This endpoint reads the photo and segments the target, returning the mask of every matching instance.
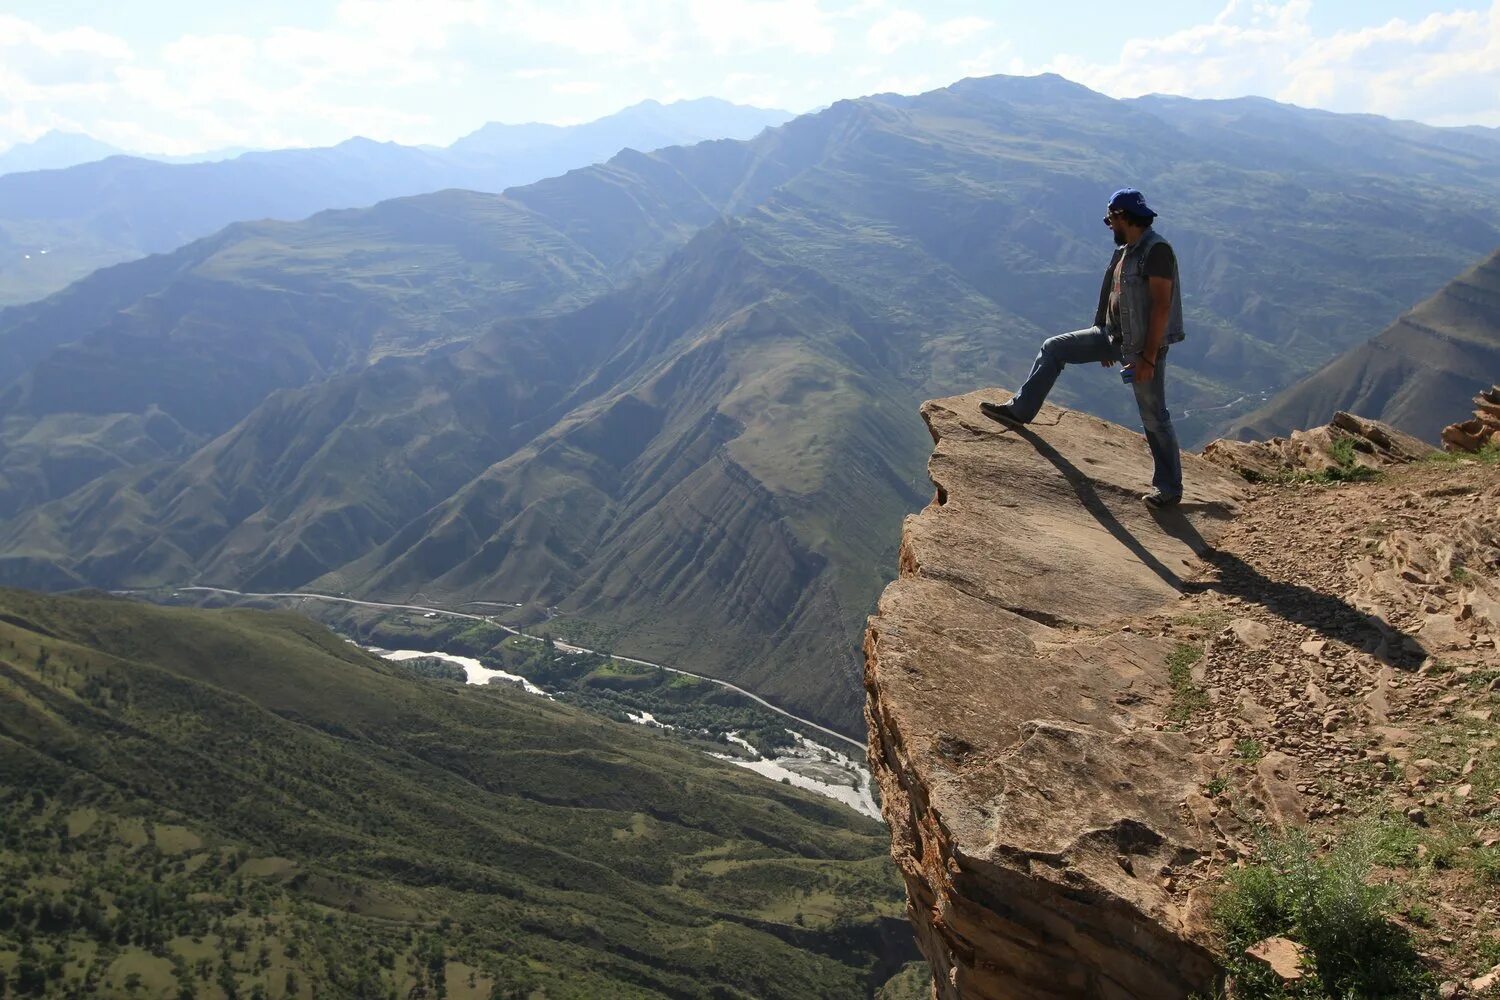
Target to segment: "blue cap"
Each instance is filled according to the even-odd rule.
[[[1138,190],[1131,188],[1123,188],[1113,193],[1107,206],[1110,211],[1122,210],[1141,217],[1153,220],[1158,214],[1148,206],[1142,193]]]

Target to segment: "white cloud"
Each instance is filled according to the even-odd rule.
[[[925,34],[927,27],[927,20],[919,14],[908,10],[897,10],[881,18],[871,25],[866,34],[867,43],[871,49],[878,53],[888,55],[900,47],[920,41]]]
[[[994,26],[993,22],[981,17],[973,16],[965,16],[942,21],[933,26],[930,33],[933,38],[945,45],[953,46],[973,40],[978,36],[988,33]]]
[[[1297,104],[1347,112],[1367,112],[1440,124],[1473,123],[1500,125],[1500,0],[1493,0],[1488,11],[1474,9],[1432,14],[1416,22],[1396,18],[1378,26],[1319,34],[1310,26],[1310,0],[1247,4],[1231,0],[1212,21],[1156,38],[1133,38],[1125,42],[1115,63],[1097,63],[1060,55],[1044,67],[1112,95],[1124,97],[1156,92],[1202,97],[1233,97],[1255,94]]]
[[[14,14],[0,14],[0,144],[31,139],[49,127],[82,130],[124,147],[175,153],[226,145],[324,144],[355,134],[409,142],[446,142],[488,120],[586,121],[647,95],[663,100],[711,94],[742,102],[800,110],[876,91],[918,92],[967,76],[1052,70],[1118,97],[1157,91],[1209,98],[1254,94],[1342,111],[1368,111],[1444,124],[1478,122],[1500,125],[1500,0],[1458,0],[1466,9],[1336,31],[1314,29],[1309,0],[1234,0],[1198,24],[1159,36],[1129,39],[1114,59],[1046,58],[1017,16],[1000,23],[979,0],[576,0],[306,0],[306,10],[257,32],[206,31],[148,42],[139,31],[126,40],[92,28],[47,29]]]
[[[707,42],[714,52],[722,54],[738,50],[765,48],[778,48],[801,54],[827,53],[833,49],[838,38],[834,17],[815,0],[689,0],[688,13],[697,35]]]

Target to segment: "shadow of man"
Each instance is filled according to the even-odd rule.
[[[1164,533],[1188,546],[1199,559],[1216,571],[1217,579],[1185,581],[1162,562],[1115,516],[1094,488],[1092,480],[1043,439],[1025,427],[1006,425],[1006,430],[1025,439],[1066,478],[1083,506],[1099,524],[1159,577],[1179,592],[1190,594],[1216,592],[1256,604],[1287,621],[1301,625],[1326,638],[1360,648],[1393,667],[1412,670],[1429,655],[1419,642],[1378,616],[1366,613],[1338,597],[1292,582],[1270,579],[1238,556],[1215,548],[1202,536],[1187,515],[1196,510],[1227,521],[1232,515],[1229,509],[1214,503],[1185,503],[1173,508],[1149,509]]]

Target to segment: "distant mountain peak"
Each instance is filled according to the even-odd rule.
[[[28,142],[18,142],[0,154],[0,174],[49,169],[60,169],[117,155],[123,151],[84,133],[53,129]]]

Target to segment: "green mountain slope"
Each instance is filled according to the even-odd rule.
[[[1350,350],[1278,394],[1265,405],[1234,423],[1229,432],[1244,439],[1263,438],[1325,423],[1334,411],[1343,410],[1375,418],[1436,444],[1443,427],[1467,415],[1469,399],[1490,385],[1500,370],[1500,251],[1495,251],[1400,318],[1374,338]]]
[[[443,984],[453,997],[864,997],[910,953],[883,831],[847,810],[719,763],[656,736],[507,688],[478,689],[428,680],[364,652],[290,613],[173,611],[110,598],[71,598],[0,590],[0,971],[23,996],[40,976],[50,996],[75,979],[106,995],[123,995],[134,972],[148,995],[176,995],[179,982],[202,998],[237,994],[380,996]]]
[[[369,205],[383,200],[453,188],[496,192],[606,160],[625,149],[642,151],[721,138],[749,138],[791,115],[707,98],[663,105],[650,100],[597,120],[572,126],[489,124],[446,147],[412,147],[355,137],[332,147],[252,152],[208,162],[174,164],[123,154],[63,169],[37,170],[0,177],[0,304],[35,301],[98,268],[173,249],[237,221],[303,218],[323,210]]]
[[[357,369],[389,355],[419,352],[474,337],[498,317],[537,314],[576,306],[651,266],[741,198],[750,198],[798,168],[797,130],[778,136],[793,147],[785,157],[772,145],[747,166],[747,150],[734,143],[712,143],[649,154],[624,153],[610,163],[499,196],[454,192],[388,202],[369,210],[326,213],[302,224],[241,224],[173,253],[99,272],[41,303],[0,312],[0,515],[70,491],[144,453],[182,454],[233,425],[271,392]]]
[[[236,336],[252,317],[210,335],[175,285],[151,293],[153,261],[140,262],[133,315],[183,301],[179,321],[141,326],[130,348],[82,322],[74,344],[38,354],[0,397],[0,422],[34,451],[0,453],[12,500],[0,533],[0,580],[33,586],[215,584],[248,590],[314,586],[385,599],[528,601],[558,608],[558,622],[608,637],[617,650],[736,678],[818,720],[858,732],[857,650],[863,621],[890,567],[900,517],[925,499],[926,436],[912,414],[921,399],[982,384],[1020,382],[1042,336],[1088,323],[1109,246],[1099,202],[1126,179],[1148,189],[1183,260],[1190,340],[1172,353],[1174,405],[1187,443],[1204,440],[1263,391],[1306,372],[1420,298],[1500,238],[1485,207],[1500,196],[1500,177],[1457,158],[1416,188],[1428,154],[1404,139],[1372,168],[1339,167],[1334,154],[1296,163],[1297,135],[1242,150],[1198,124],[1044,77],[971,80],[927,95],[844,102],[743,143],[723,142],[623,158],[491,200],[446,194],[543,218],[560,245],[588,251],[527,254],[484,271],[461,270],[437,292],[402,296],[403,326],[374,349],[365,323],[337,324],[347,360],[288,379],[233,424],[171,436],[196,410],[166,391],[139,392],[122,412],[47,412],[57,393],[35,391],[40,372],[83,344],[133,379],[162,385],[153,357]],[[361,244],[313,223],[286,228],[291,260],[255,255],[227,235],[215,280],[255,280],[274,302],[292,302],[277,276],[318,262],[315,288],[338,288],[348,309],[390,310],[393,283],[358,279]],[[78,286],[44,304],[0,314],[0,345],[22,353],[64,309],[87,315],[95,298]],[[1134,420],[1132,396],[1098,366],[1067,374],[1057,398],[1114,419]],[[462,256],[439,225],[403,229],[386,266],[423,254]],[[532,293],[555,260],[574,261],[592,291],[569,298],[565,281]],[[1433,224],[1417,230],[1370,204],[1398,190]],[[53,439],[84,455],[54,473],[39,458]],[[113,464],[84,467],[110,430]],[[352,231],[390,208],[338,215]],[[422,220],[433,198],[391,203]],[[125,439],[150,419],[157,437]]]

